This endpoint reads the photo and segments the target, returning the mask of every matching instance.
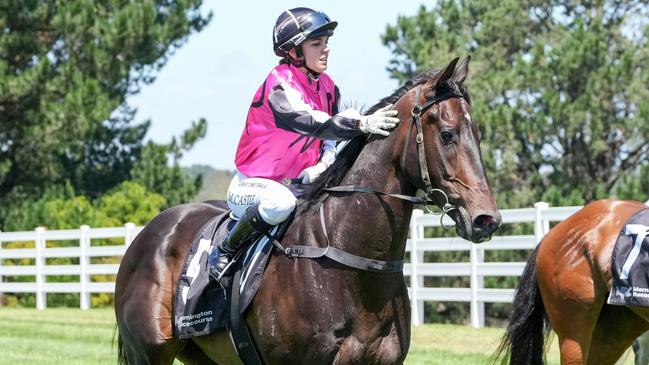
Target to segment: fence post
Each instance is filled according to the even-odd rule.
[[[125,232],[124,243],[127,248],[132,242],[134,238],[134,232],[135,234],[136,225],[133,223],[129,222],[124,225],[125,227]]]
[[[423,216],[423,211],[419,209],[415,209],[412,213],[410,224],[410,234],[411,250],[410,254],[411,272],[410,278],[411,296],[411,321],[412,325],[420,325],[424,323],[424,304],[423,300],[419,299],[418,293],[420,288],[423,288],[423,277],[419,273],[419,264],[423,263],[423,255],[419,249],[419,240],[424,239],[424,230],[423,226],[417,224],[417,218]]]
[[[45,264],[44,252],[45,248],[45,242],[42,236],[45,231],[45,227],[37,227],[35,230],[35,245],[36,255],[35,259],[36,271],[36,308],[39,310],[44,310],[46,307],[46,293],[44,292],[45,276],[43,273]]]
[[[470,250],[471,272],[470,282],[471,290],[471,301],[470,305],[471,317],[471,323],[474,328],[481,328],[485,326],[484,302],[478,300],[478,291],[484,287],[484,277],[478,273],[478,267],[480,263],[484,262],[484,250],[476,244],[472,244]]]
[[[88,268],[89,263],[88,250],[90,246],[89,231],[90,227],[87,225],[82,225],[80,228],[80,238],[79,242],[80,250],[79,262],[80,266],[80,309],[85,310],[90,309],[90,294],[88,290],[89,279]]]
[[[534,231],[537,244],[541,241],[544,236],[549,230],[549,222],[547,219],[543,219],[543,210],[549,209],[549,204],[545,202],[538,202],[533,204],[536,210]]]

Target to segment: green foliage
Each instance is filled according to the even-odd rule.
[[[135,182],[127,181],[120,185],[111,192],[102,196],[96,203],[96,208],[112,222],[106,226],[115,226],[122,225],[129,222],[139,225],[145,225],[167,205],[164,197],[156,193],[150,192],[143,186]]]
[[[90,201],[84,196],[75,194],[70,184],[67,184],[65,189],[54,189],[47,191],[45,195],[39,199],[25,202],[17,209],[10,212],[6,225],[8,231],[30,230],[40,226],[50,229],[76,229],[83,225],[88,225],[92,227],[110,227],[119,226],[129,222],[139,225],[144,225],[166,206],[166,200],[161,195],[149,191],[143,186],[133,181],[126,181],[95,201]]]
[[[473,116],[482,131],[482,150],[489,177],[500,207],[528,207],[535,201],[546,200],[554,205],[578,204],[616,194],[640,200],[646,198],[646,172],[638,174],[640,168],[647,165],[649,158],[649,55],[648,28],[645,20],[649,5],[633,0],[582,2],[573,0],[527,1],[443,0],[428,9],[422,6],[417,14],[410,17],[400,16],[395,24],[387,27],[382,40],[394,54],[388,69],[394,78],[404,80],[421,70],[445,65],[452,57],[472,54],[470,83],[473,102]],[[631,176],[644,177],[644,182],[634,182]],[[644,192],[638,191],[641,184],[645,186]]]
[[[649,164],[645,164],[637,171],[624,177],[617,192],[619,198],[624,199],[644,201],[649,203]]]
[[[191,128],[184,132],[179,141],[174,138],[169,144],[163,145],[150,142],[144,146],[141,158],[132,170],[132,179],[152,191],[160,194],[165,197],[169,206],[191,201],[201,187],[202,180],[200,175],[192,178],[179,166],[178,161],[184,152],[190,149],[196,141],[205,136],[207,125],[205,119],[201,119],[197,122],[193,122]],[[170,157],[173,165],[167,164]]]
[[[17,208],[9,212],[5,226],[8,231],[30,230],[39,226],[43,226],[49,229],[75,229],[85,224],[92,225],[99,223],[98,226],[107,221],[106,216],[95,209],[90,201],[84,196],[77,196],[69,183],[62,188],[58,187],[47,190],[45,194],[39,199],[31,201],[25,201]]]
[[[200,13],[201,0],[177,0],[161,2],[152,0],[122,1],[69,0],[64,2],[44,1],[7,1],[0,4],[0,86],[0,206],[0,227],[7,229],[9,215],[26,200],[41,196],[54,187],[70,183],[76,193],[83,197],[77,203],[78,214],[82,215],[89,202],[133,177],[133,170],[151,155],[143,156],[143,140],[150,124],[132,125],[134,110],[125,103],[126,98],[154,80],[158,70],[163,67],[174,50],[181,46],[192,32],[200,31],[211,17]],[[166,161],[159,165],[162,177],[174,181],[164,181],[165,187],[145,185],[152,190],[165,194],[169,204],[190,200],[196,185],[178,172],[175,163],[168,167]],[[200,128],[191,128],[183,137],[181,148],[171,149],[173,153],[190,147],[196,139],[201,137]],[[167,197],[165,189],[180,189],[177,193]]]

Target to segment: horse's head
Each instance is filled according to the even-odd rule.
[[[431,75],[429,80],[413,88],[396,103],[401,121],[398,134],[403,142],[403,149],[400,155],[400,163],[402,172],[409,181],[422,190],[455,221],[458,235],[473,242],[478,243],[488,240],[501,222],[501,217],[494,200],[484,169],[480,148],[480,132],[470,115],[470,100],[463,85],[468,73],[469,58],[464,59],[459,65],[457,57],[442,70]]]

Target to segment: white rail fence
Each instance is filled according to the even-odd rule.
[[[411,263],[404,266],[404,276],[411,276],[409,291],[411,303],[411,320],[414,325],[422,324],[424,319],[424,301],[439,301],[470,302],[471,326],[478,328],[483,327],[485,322],[484,303],[512,303],[515,289],[502,289],[484,288],[484,278],[490,276],[521,276],[526,262],[484,262],[484,250],[533,250],[550,228],[550,222],[558,222],[575,213],[582,206],[558,207],[551,207],[546,203],[540,202],[534,204],[534,208],[512,209],[500,210],[504,224],[523,223],[534,223],[534,235],[494,236],[491,241],[477,245],[458,237],[448,238],[424,238],[424,227],[440,227],[439,217],[416,210],[411,221],[410,239],[407,248],[411,255]],[[456,276],[470,277],[470,288],[433,288],[424,286],[424,277],[439,276],[443,277]],[[424,252],[469,251],[470,262],[454,263],[424,263]],[[445,225],[453,224],[451,220],[445,217]]]
[[[90,293],[114,293],[114,282],[91,282],[90,275],[113,275],[117,273],[119,264],[91,264],[91,258],[100,257],[123,256],[125,250],[142,228],[136,226],[132,223],[127,223],[124,227],[104,228],[91,228],[85,225],[75,230],[46,230],[40,226],[33,231],[11,232],[0,232],[0,296],[4,293],[36,293],[36,309],[46,309],[46,293],[80,293],[80,309],[90,309]],[[124,244],[115,246],[91,246],[91,239],[124,238]],[[47,282],[46,277],[52,275],[70,275],[79,276],[79,282]],[[78,259],[79,264],[57,265],[46,264],[48,258],[71,258]],[[3,276],[35,276],[35,282],[9,282],[2,280]],[[70,241],[78,241],[79,245],[75,247],[47,247],[46,242],[51,241]],[[24,259],[33,260],[35,264],[17,265],[6,265],[7,259]],[[33,248],[6,248],[6,242],[25,242]]]
[[[563,220],[582,207],[550,207],[545,203],[536,203],[534,208],[501,210],[503,224],[522,223],[534,223],[534,235],[524,236],[495,236],[490,242],[476,245],[457,237],[449,238],[424,238],[424,227],[440,227],[439,216],[415,211],[411,221],[411,232],[406,251],[410,252],[410,262],[404,266],[404,275],[411,277],[409,291],[412,307],[412,323],[416,325],[424,323],[424,301],[437,301],[470,302],[471,326],[484,327],[484,303],[513,302],[514,289],[494,289],[484,288],[484,278],[491,276],[521,276],[525,262],[484,262],[484,250],[532,250],[549,230],[550,222]],[[123,227],[107,228],[93,228],[83,226],[76,230],[46,230],[40,226],[33,231],[17,232],[0,232],[0,296],[4,293],[36,293],[36,309],[46,309],[46,293],[80,293],[80,309],[90,309],[90,293],[114,293],[114,282],[92,282],[91,275],[116,275],[119,264],[103,264],[91,263],[91,257],[121,257],[141,228],[129,223]],[[459,263],[428,263],[424,261],[424,252],[469,251],[471,261]],[[424,277],[470,277],[470,288],[424,287]],[[123,238],[125,244],[114,246],[92,246],[92,239]],[[53,275],[70,275],[79,276],[79,282],[47,282],[46,278]],[[60,265],[47,264],[47,258],[69,258],[78,259],[78,264]],[[2,276],[35,276],[34,282],[10,282],[2,280]],[[80,245],[71,247],[47,247],[47,242],[77,240]],[[6,242],[26,242],[34,248],[6,248]],[[25,265],[7,264],[9,259],[27,259],[30,263]],[[452,221],[445,217],[445,224],[450,225]]]

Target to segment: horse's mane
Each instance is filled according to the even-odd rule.
[[[299,212],[303,212],[317,206],[325,199],[327,195],[324,189],[328,187],[338,186],[351,168],[362,150],[368,141],[367,136],[361,135],[350,140],[344,148],[338,154],[333,164],[319,176],[313,183],[310,190],[301,197],[298,210]],[[368,115],[389,104],[394,104],[405,94],[413,88],[424,83],[438,74],[442,70],[430,70],[415,76],[409,80],[402,86],[397,89],[389,96],[382,99],[376,104],[362,114]]]

